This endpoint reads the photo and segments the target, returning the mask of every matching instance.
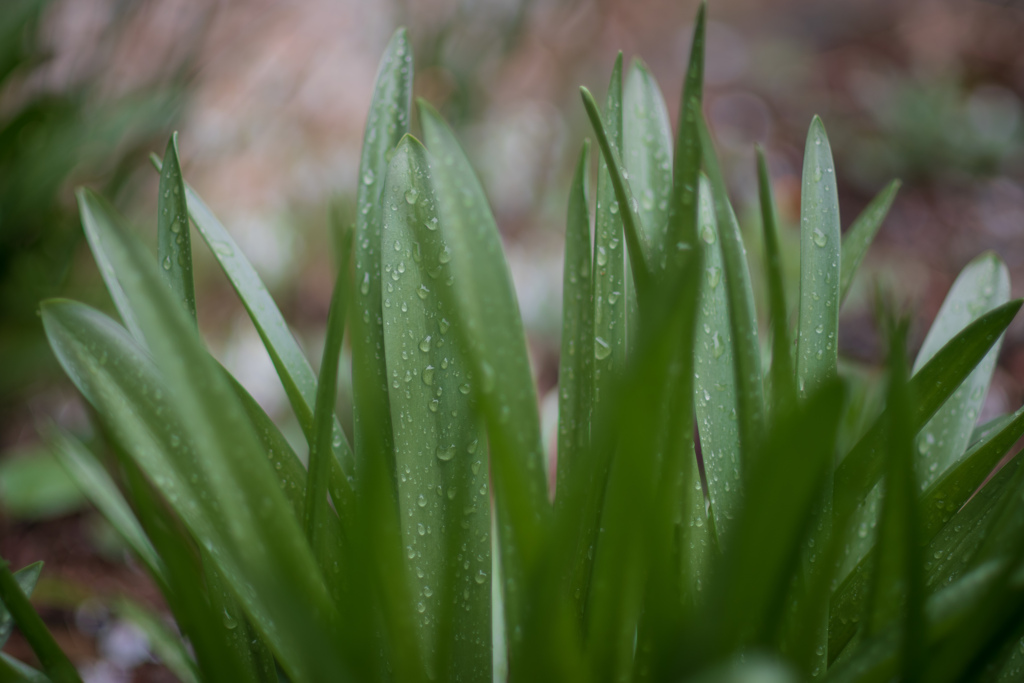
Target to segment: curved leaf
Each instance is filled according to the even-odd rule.
[[[738,510],[742,493],[740,462],[740,437],[737,419],[739,409],[734,368],[734,349],[726,288],[722,281],[723,261],[710,185],[706,177],[701,177],[699,195],[699,233],[705,245],[705,277],[700,278],[701,298],[696,325],[694,389],[697,425],[715,529],[722,545],[726,546],[732,522]]]
[[[858,268],[877,232],[885,218],[901,185],[901,181],[893,180],[888,186],[878,193],[855,220],[843,237],[841,248],[840,285],[840,307],[844,301],[849,291]]]
[[[451,302],[440,290],[454,286],[447,263],[449,251],[439,221],[428,153],[413,137],[406,137],[399,145],[389,165],[385,184],[381,263],[385,281],[383,299],[384,338],[398,485],[398,498],[409,589],[417,613],[416,624],[431,675],[450,680],[486,680],[491,677],[492,657],[490,598],[490,511],[483,427],[476,412],[471,363],[459,335],[460,320],[450,308]]]
[[[357,214],[355,238],[355,312],[352,321],[353,362],[354,434],[355,449],[359,460],[367,456],[364,414],[374,414],[379,433],[375,438],[384,454],[392,451],[392,438],[387,388],[388,384],[383,350],[384,338],[382,311],[381,238],[383,216],[381,202],[388,162],[395,147],[409,128],[411,94],[414,74],[412,50],[405,29],[399,29],[394,34],[380,63],[363,141],[357,196]]]
[[[566,230],[563,276],[562,315],[562,331],[558,386],[559,396],[559,418],[557,460],[557,491],[564,491],[569,472],[575,461],[587,453],[590,445],[594,357],[590,350],[593,343],[593,326],[591,238],[587,175],[589,170],[590,148],[588,140],[582,148],[571,187]]]
[[[196,300],[192,269],[192,251],[185,192],[178,154],[177,132],[168,142],[163,161],[159,184],[158,205],[157,259],[163,270],[166,281],[193,321],[196,319]]]
[[[453,285],[439,288],[454,313],[472,366],[471,388],[478,391],[481,412],[486,422],[490,448],[491,481],[494,486],[504,586],[504,602],[511,668],[522,639],[525,576],[537,563],[549,514],[536,398],[519,310],[497,227],[479,182],[450,129],[431,106],[421,100],[417,103],[429,150],[436,160],[431,169],[437,199],[440,231],[449,251],[442,257],[448,260]]]

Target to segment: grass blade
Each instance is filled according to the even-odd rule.
[[[760,352],[753,296],[745,249],[736,218],[729,201],[725,184],[706,123],[698,111],[692,111],[693,116],[697,117],[703,161],[711,186],[722,258],[725,289],[729,304],[729,322],[734,354],[734,368],[737,397],[737,420],[742,454],[758,452],[765,421]],[[691,99],[690,108],[696,106]],[[741,467],[746,467],[749,463],[741,463]]]
[[[266,348],[301,428],[308,442],[313,439],[313,416],[317,387],[316,376],[273,299],[253,267],[229,233],[198,194],[186,182],[185,189],[189,213],[196,228],[207,244],[237,293]],[[341,483],[345,488],[343,496],[333,496],[337,505],[347,507],[352,504],[343,502],[353,496],[350,479],[354,471],[353,457],[348,441],[336,420],[333,427],[332,449],[339,464],[330,467],[342,470],[342,476],[332,476],[332,480]],[[97,262],[107,261],[106,245],[89,240]],[[162,162],[151,156],[151,160],[158,171],[162,171]],[[114,277],[113,285],[119,292],[121,287]],[[88,225],[92,218],[83,217],[83,225]],[[124,319],[125,314],[120,303],[118,309]],[[108,289],[113,293],[111,281],[107,280]],[[132,310],[125,300],[125,309]]]
[[[961,457],[969,441],[990,382],[1001,344],[1000,338],[953,395],[924,427],[916,442],[924,467],[922,471],[922,484],[930,483]],[[993,253],[986,253],[975,259],[963,269],[947,295],[915,361],[914,368],[915,374],[960,330],[983,314],[1008,301],[1010,292],[1009,273],[1004,263]]]
[[[164,272],[165,280],[192,320],[196,321],[196,300],[192,268],[192,256],[188,214],[184,185],[178,154],[178,137],[175,131],[167,145],[160,175],[158,206],[157,258]]]
[[[28,666],[16,659],[0,651],[0,681],[7,683],[52,683],[52,681],[44,674]]]
[[[810,399],[788,414],[780,416],[748,465],[744,483],[744,505],[734,525],[734,532],[717,568],[712,596],[700,625],[701,634],[694,634],[694,656],[702,658],[721,656],[739,646],[769,642],[775,638],[785,607],[784,600],[790,576],[804,544],[806,531],[833,455],[831,451],[844,400],[842,384],[835,380],[823,384]]]
[[[328,505],[327,494],[332,454],[333,425],[335,421],[335,403],[337,395],[337,380],[349,292],[349,262],[351,257],[352,233],[346,231],[341,238],[340,258],[329,310],[326,336],[318,381],[313,423],[313,438],[310,442],[308,473],[305,501],[305,525],[306,537],[322,568],[326,569],[326,555],[329,551],[326,546],[328,520],[333,514]],[[342,499],[335,504],[340,508],[346,503]]]
[[[581,87],[581,94],[585,107],[598,141],[602,159],[607,166],[615,199],[608,205],[609,214],[620,215],[638,300],[642,304],[652,283],[653,273],[651,248],[639,218],[638,207],[627,180],[623,175],[624,169],[620,159],[615,140],[610,138],[601,114],[592,95],[585,87]],[[597,232],[599,237],[601,230],[601,219],[599,214]],[[599,265],[602,257],[599,251],[594,255]],[[604,258],[612,258],[609,253]]]
[[[855,220],[843,237],[841,248],[840,287],[840,307],[844,302],[852,284],[858,268],[887,214],[901,185],[901,181],[893,179],[888,186],[878,193]]]
[[[770,375],[771,396],[770,404],[773,414],[795,402],[797,394],[794,377],[791,340],[789,330],[789,319],[785,293],[782,259],[778,238],[778,227],[776,206],[770,183],[770,177],[763,149],[757,146],[757,166],[765,257],[765,269],[769,293],[769,302],[772,349]]]
[[[908,390],[908,372],[904,355],[905,326],[899,326],[893,335],[890,345],[890,386],[888,398],[888,450],[885,493],[879,527],[874,575],[864,621],[865,633],[870,636],[879,631],[881,626],[893,619],[901,623],[901,680],[911,683],[920,678],[925,660],[924,589],[924,572],[920,533],[920,514],[917,498],[919,488],[915,468],[913,445],[914,433],[911,429],[912,398]]]
[[[385,454],[392,450],[390,414],[388,408],[388,381],[383,350],[384,339],[382,303],[381,255],[382,208],[381,201],[388,162],[395,147],[409,128],[411,96],[414,72],[412,52],[405,29],[399,29],[392,37],[379,66],[373,97],[364,135],[357,196],[355,271],[356,291],[354,305],[359,314],[352,317],[354,425],[354,440],[359,468],[364,466],[366,436],[364,415],[372,401],[380,432],[376,438]]]
[[[672,190],[672,129],[664,99],[656,81],[645,64],[638,57],[633,63],[625,82],[623,94],[623,160],[629,175],[630,185],[639,200],[639,218],[651,243],[652,254],[669,254],[668,235],[669,201]]]
[[[514,667],[522,639],[525,576],[537,565],[550,508],[547,498],[536,396],[518,306],[507,265],[504,261],[499,233],[480,184],[450,129],[434,109],[421,100],[418,104],[427,144],[436,162],[432,167],[439,210],[440,231],[450,253],[448,266],[453,285],[439,288],[456,316],[474,375],[470,382],[479,390],[479,405],[486,422],[490,448],[491,481],[494,486],[499,532],[510,667]]]
[[[698,263],[680,276],[644,323],[642,342],[631,371],[620,380],[619,398],[601,417],[600,441],[607,450],[607,490],[600,516],[601,533],[594,540],[594,562],[587,629],[590,669],[602,680],[620,680],[633,669],[634,642],[641,652],[652,649],[651,658],[657,663],[664,655],[660,636],[672,630],[656,628],[677,621],[682,610],[692,607],[700,576],[689,570],[681,586],[680,571],[697,569],[688,561],[695,558],[701,538],[686,533],[691,508],[685,495],[694,491],[696,470],[690,434],[692,407],[691,393],[693,329],[697,307],[697,280],[702,272]],[[652,596],[661,599],[661,604],[646,603],[653,611],[643,612],[650,580]],[[654,620],[650,627],[636,631],[641,614]],[[677,550],[672,541],[679,536],[683,550]],[[687,468],[686,456],[695,466]]]
[[[702,0],[696,17],[690,55],[680,103],[676,144],[673,162],[673,184],[669,210],[668,244],[674,242],[694,249],[697,245],[697,209],[699,177],[702,163],[709,153],[701,132],[701,112],[705,51],[706,19],[706,2]]]
[[[193,661],[177,633],[172,630],[157,613],[127,598],[121,598],[116,602],[115,611],[121,617],[129,621],[145,635],[149,645],[157,659],[182,683],[199,683],[198,672]]]
[[[706,177],[700,179],[699,206],[699,233],[705,245],[705,277],[700,279],[701,298],[696,327],[694,390],[697,423],[715,529],[721,546],[727,545],[732,522],[738,510],[742,495],[740,460],[740,435],[736,418],[739,412],[734,364],[734,349],[726,288],[722,285],[723,260],[710,185]]]
[[[35,562],[13,573],[14,578],[21,592],[26,596],[31,596],[43,567],[43,562]],[[10,612],[0,600],[0,649],[5,645],[13,630],[14,620]]]
[[[82,213],[93,215],[105,232],[104,241],[169,390],[171,402],[186,423],[198,456],[199,469],[217,504],[208,534],[196,534],[203,541],[214,545],[211,554],[290,675],[299,680],[317,680],[347,668],[337,655],[311,654],[326,648],[337,628],[337,620],[315,561],[265,459],[252,457],[259,452],[259,442],[219,367],[203,348],[192,326],[138,245],[120,230],[110,208],[95,195],[83,190],[79,194]],[[324,607],[314,615],[295,606],[320,603]],[[50,321],[59,325],[56,306],[49,306]],[[115,412],[119,409],[109,405],[106,411]]]
[[[1024,433],[1024,408],[999,430],[989,434],[971,448],[958,464],[950,469],[925,490],[921,500],[921,540],[930,543],[978,488],[996,465]],[[864,610],[863,605],[871,564],[871,555],[867,553],[846,576],[833,593],[830,607],[829,646],[830,662],[838,655],[854,635],[858,627],[858,621]],[[854,534],[863,541],[869,537],[869,522],[861,522]]]
[[[911,377],[910,390],[916,399],[912,425],[915,432],[919,431],[978,365],[1013,319],[1022,304],[1021,300],[1015,300],[995,308],[968,325],[948,342]],[[836,467],[834,493],[833,520],[839,520],[850,514],[878,481],[883,469],[884,427],[885,411]]]
[[[816,115],[811,122],[806,142],[802,176],[800,285],[796,374],[798,395],[803,399],[823,382],[836,376],[839,296],[839,264],[840,230],[837,188],[831,149],[821,120]],[[816,556],[830,546],[832,490],[830,484],[822,487],[815,514],[817,521],[802,551],[795,585],[791,596],[792,606],[788,616],[784,648],[799,661],[805,673],[817,678],[824,674],[827,666],[828,614],[827,588],[824,595],[815,595],[815,590],[828,585],[825,576],[832,571],[827,562],[816,562]],[[825,480],[832,482],[832,459]]]
[[[589,451],[590,441],[594,359],[591,349],[593,342],[592,264],[588,182],[590,143],[586,141],[581,151],[571,187],[567,221],[563,275],[561,354],[559,364],[559,411],[557,475],[556,491],[564,491],[571,468],[578,458]]]
[[[806,142],[801,199],[801,277],[797,349],[797,376],[798,390],[802,396],[827,379],[835,376],[837,368],[837,345],[840,273],[839,268],[840,230],[837,189],[831,149],[821,120],[816,115],[811,123]]]
[[[10,569],[6,561],[0,558],[0,601],[12,617],[41,663],[46,674],[54,683],[82,683],[75,668],[53,638],[40,616],[31,605],[18,580]]]
[[[69,475],[78,485],[86,496],[121,536],[154,576],[163,577],[165,572],[163,564],[145,533],[137,518],[111,477],[89,449],[71,435],[53,425],[46,430],[46,435],[52,446],[52,450]]]
[[[461,321],[441,294],[449,275],[444,266],[450,252],[438,224],[437,199],[430,182],[431,166],[426,149],[409,135],[399,145],[389,165],[384,194],[382,271],[386,281],[383,306],[384,336],[395,451],[403,548],[406,552],[408,585],[418,616],[416,621],[430,676],[450,680],[486,680],[492,677],[492,656],[490,598],[490,510],[483,426],[477,415],[471,379],[472,366],[457,329]]]
[[[610,159],[611,155],[622,148],[623,125],[622,108],[622,54],[620,51],[614,64],[604,107],[605,134],[608,150],[599,155],[595,224],[593,304],[594,339],[593,402],[595,409],[601,410],[602,400],[607,403],[613,390],[616,376],[624,371],[627,353],[626,280],[626,269],[622,246],[625,206],[617,200],[611,177],[615,162]]]

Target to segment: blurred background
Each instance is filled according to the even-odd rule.
[[[155,659],[161,610],[158,594],[100,518],[91,511],[37,438],[37,424],[46,417],[88,437],[88,413],[62,376],[43,338],[37,311],[40,298],[67,295],[112,310],[78,224],[72,189],[84,183],[105,193],[154,244],[157,177],[146,159],[177,129],[185,174],[227,226],[266,282],[310,357],[319,360],[333,275],[327,216],[332,207],[351,222],[362,132],[379,57],[395,27],[406,25],[415,48],[416,94],[432,100],[452,122],[484,182],[504,239],[527,328],[540,394],[549,395],[557,377],[562,245],[569,176],[583,137],[592,135],[576,89],[583,83],[602,98],[617,50],[644,60],[662,85],[673,122],[697,3],[682,0],[6,0],[0,3],[0,553],[17,567],[42,558],[47,564],[35,598],[45,617],[90,683],[175,680]],[[1024,50],[1024,2],[969,0],[711,0],[705,106],[748,237],[756,283],[760,270],[753,144],[765,145],[778,198],[795,301],[799,183],[804,136],[813,113],[823,116],[836,158],[843,228],[893,176],[905,181],[842,314],[840,349],[850,365],[870,374],[882,359],[871,307],[876,283],[913,313],[918,345],[957,272],[976,255],[992,248],[1008,263],[1015,298],[1024,294]],[[200,239],[195,239],[200,326],[213,352],[294,436],[284,395],[255,331]],[[1024,317],[1009,330],[982,419],[1018,408],[1024,396]],[[6,651],[32,659],[16,634]]]

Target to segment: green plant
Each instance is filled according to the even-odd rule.
[[[847,452],[837,452],[840,423],[858,409],[837,368],[838,308],[896,190],[888,187],[842,239],[831,150],[820,119],[811,123],[805,158],[801,227],[801,283],[794,357],[781,275],[773,200],[763,154],[758,160],[772,327],[772,363],[765,374],[744,248],[701,109],[704,9],[698,16],[674,149],[662,95],[643,65],[635,64],[624,88],[618,59],[603,111],[584,88],[582,97],[600,149],[593,241],[588,197],[589,147],[585,142],[569,196],[556,489],[550,503],[524,335],[496,227],[482,189],[452,133],[428,103],[417,103],[425,145],[409,135],[412,59],[404,32],[396,33],[382,62],[365,138],[355,231],[339,230],[339,268],[319,377],[314,375],[268,293],[227,232],[181,175],[175,138],[155,165],[161,170],[157,260],[148,255],[106,202],[88,190],[79,191],[83,227],[124,325],[71,300],[44,301],[42,320],[56,356],[91,405],[113,455],[114,478],[89,449],[55,428],[48,429],[60,459],[147,566],[193,649],[172,658],[182,678],[200,680],[522,680],[1015,680],[1024,623],[1024,519],[1019,502],[1024,476],[1015,458],[971,497],[1024,431],[1024,411],[974,427],[1002,335],[1022,303],[1009,301],[1008,272],[993,254],[977,258],[957,280],[911,372],[905,357],[905,324],[886,318],[890,350],[885,406]],[[259,406],[208,354],[195,330],[188,215],[231,280],[263,339],[310,445],[306,467]],[[9,573],[1,568],[0,593],[53,681],[77,680]],[[351,331],[355,416],[352,446],[333,415],[339,356],[346,320]],[[4,655],[0,674],[45,680]],[[704,463],[695,453],[694,416]]]

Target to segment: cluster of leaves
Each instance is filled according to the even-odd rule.
[[[603,109],[582,90],[600,149],[593,237],[588,193],[589,147],[584,145],[569,196],[556,484],[550,496],[524,334],[498,232],[480,184],[448,126],[426,102],[417,102],[425,146],[408,134],[413,66],[405,32],[395,33],[381,66],[364,142],[355,231],[340,231],[341,256],[319,376],[314,375],[269,294],[228,233],[182,177],[174,138],[161,161],[157,261],[143,249],[106,202],[86,189],[78,193],[84,229],[124,325],[71,300],[47,300],[41,313],[53,350],[92,408],[115,457],[113,478],[88,449],[54,427],[50,434],[63,462],[155,578],[192,650],[171,658],[182,679],[207,681],[500,680],[1013,680],[1022,665],[1024,478],[1016,458],[971,497],[1024,431],[1024,411],[975,427],[1002,335],[1022,303],[1010,302],[1007,269],[991,254],[972,262],[955,283],[911,371],[904,352],[904,325],[892,321],[886,401],[846,450],[838,447],[840,427],[859,407],[837,367],[838,313],[855,271],[896,192],[889,186],[841,238],[833,162],[823,125],[813,120],[806,145],[801,212],[801,277],[794,345],[782,281],[774,204],[763,154],[758,161],[771,313],[771,365],[765,373],[745,250],[701,109],[705,10],[698,15],[674,145],[662,94],[639,62],[623,85],[619,58]],[[310,447],[306,467],[257,403],[206,351],[196,330],[189,217],[234,285],[268,350]],[[39,654],[43,674],[3,656],[0,671],[12,680],[78,680],[24,597],[38,568],[16,574],[0,569],[0,597]],[[333,413],[339,358],[346,321],[351,337],[355,415],[351,446]]]

